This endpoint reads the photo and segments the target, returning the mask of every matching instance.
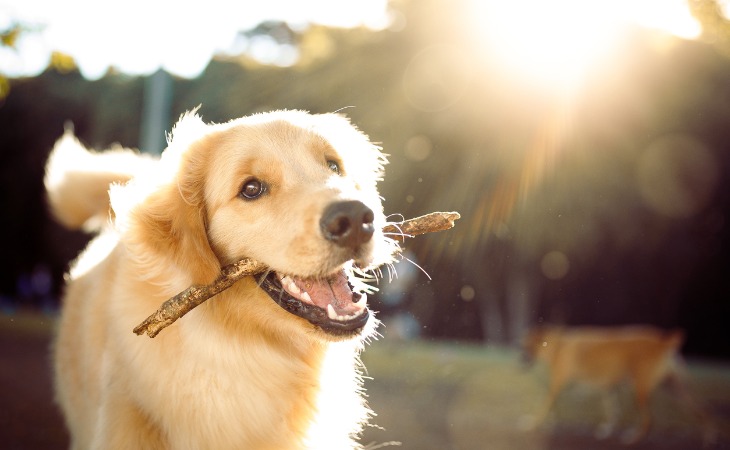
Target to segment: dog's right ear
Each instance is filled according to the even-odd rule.
[[[170,265],[174,266],[194,284],[210,284],[220,273],[220,263],[209,243],[207,232],[205,197],[204,193],[205,179],[205,166],[210,145],[205,135],[205,126],[195,114],[183,116],[174,129],[174,135],[160,162],[160,166],[156,171],[134,180],[128,186],[114,186],[111,191],[112,205],[116,212],[118,225],[122,231],[122,237],[133,257],[149,277],[154,277],[158,283],[168,283],[173,280],[158,279],[169,275]],[[178,134],[184,135],[182,139],[177,138]],[[187,128],[180,133],[181,127]],[[117,208],[125,212],[120,214]]]

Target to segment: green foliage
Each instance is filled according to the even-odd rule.
[[[77,70],[76,62],[74,61],[73,57],[67,54],[57,51],[52,52],[49,67],[52,68],[58,72],[64,74]]]
[[[8,94],[10,90],[10,84],[7,78],[4,76],[0,74],[0,101],[5,98]]]
[[[0,29],[0,47],[7,47],[11,49],[15,49],[19,38],[24,34],[33,30],[33,28],[17,23],[13,23],[6,29]],[[10,83],[6,75],[0,72],[0,103],[10,93]]]
[[[8,47],[15,48],[15,46],[19,36],[20,36],[24,29],[21,25],[17,24],[13,24],[7,30],[0,30],[0,45]]]
[[[13,48],[22,29],[19,25],[15,25],[5,30],[0,30],[0,47],[8,47]],[[10,88],[10,84],[7,78],[4,74],[0,73],[0,102],[8,95]]]

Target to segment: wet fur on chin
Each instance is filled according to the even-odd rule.
[[[376,187],[385,161],[378,148],[344,118],[333,115],[315,116],[293,110],[250,116],[223,124],[205,124],[195,113],[185,114],[173,130],[171,142],[158,163],[121,149],[100,153],[88,152],[73,136],[65,136],[54,149],[47,167],[46,185],[54,212],[69,226],[87,226],[103,217],[109,222],[71,268],[54,351],[56,393],[72,435],[72,448],[279,449],[360,448],[355,441],[370,413],[363,400],[358,356],[366,339],[374,335],[378,320],[371,318],[361,335],[345,341],[331,336],[312,324],[283,310],[249,277],[189,313],[153,340],[135,336],[131,329],[168,298],[192,284],[210,283],[223,265],[244,256],[254,257],[278,271],[309,276],[331,273],[345,262],[342,252],[320,237],[317,211],[331,201],[358,199],[375,212],[375,237],[363,249],[374,266],[390,262],[398,246],[380,233],[385,221]],[[237,196],[243,181],[251,176],[265,180],[269,189],[267,196],[251,202]],[[325,170],[330,159],[341,164],[344,173],[336,176]],[[82,155],[86,170],[75,169],[73,155]],[[101,195],[113,180],[110,197]],[[123,157],[124,167],[113,162]]]

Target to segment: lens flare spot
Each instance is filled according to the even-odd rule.
[[[540,265],[543,275],[547,278],[553,280],[559,280],[565,277],[568,273],[570,269],[570,264],[567,256],[563,252],[555,250],[544,255],[541,261]]]
[[[407,158],[412,161],[417,162],[425,161],[430,155],[433,147],[430,139],[424,135],[415,135],[408,139],[405,145],[404,151]]]
[[[713,153],[702,143],[689,135],[669,135],[652,142],[640,156],[637,167],[637,179],[639,191],[646,205],[656,212],[671,218],[687,218],[696,214],[706,207],[717,187],[719,178],[718,163]]]
[[[475,290],[472,286],[468,285],[464,285],[460,290],[460,297],[465,301],[470,301],[474,300],[475,296]]]

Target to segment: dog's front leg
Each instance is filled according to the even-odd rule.
[[[558,396],[567,382],[567,378],[562,374],[558,372],[553,372],[550,381],[548,396],[541,410],[534,417],[527,426],[526,428],[533,430],[544,424],[556,401]]]
[[[647,386],[636,382],[635,387],[635,399],[639,414],[639,422],[638,426],[623,433],[621,440],[625,445],[634,445],[643,439],[648,433],[651,427],[652,419],[649,401],[653,386]]]
[[[167,448],[159,430],[140,409],[127,398],[114,391],[110,391],[103,399],[99,414],[96,430],[91,448],[95,450],[157,450]]]
[[[608,438],[615,430],[618,420],[618,411],[619,411],[617,395],[615,388],[610,388],[607,390],[602,392],[601,399],[604,416],[604,421],[598,425],[594,433],[595,438],[600,440]]]

